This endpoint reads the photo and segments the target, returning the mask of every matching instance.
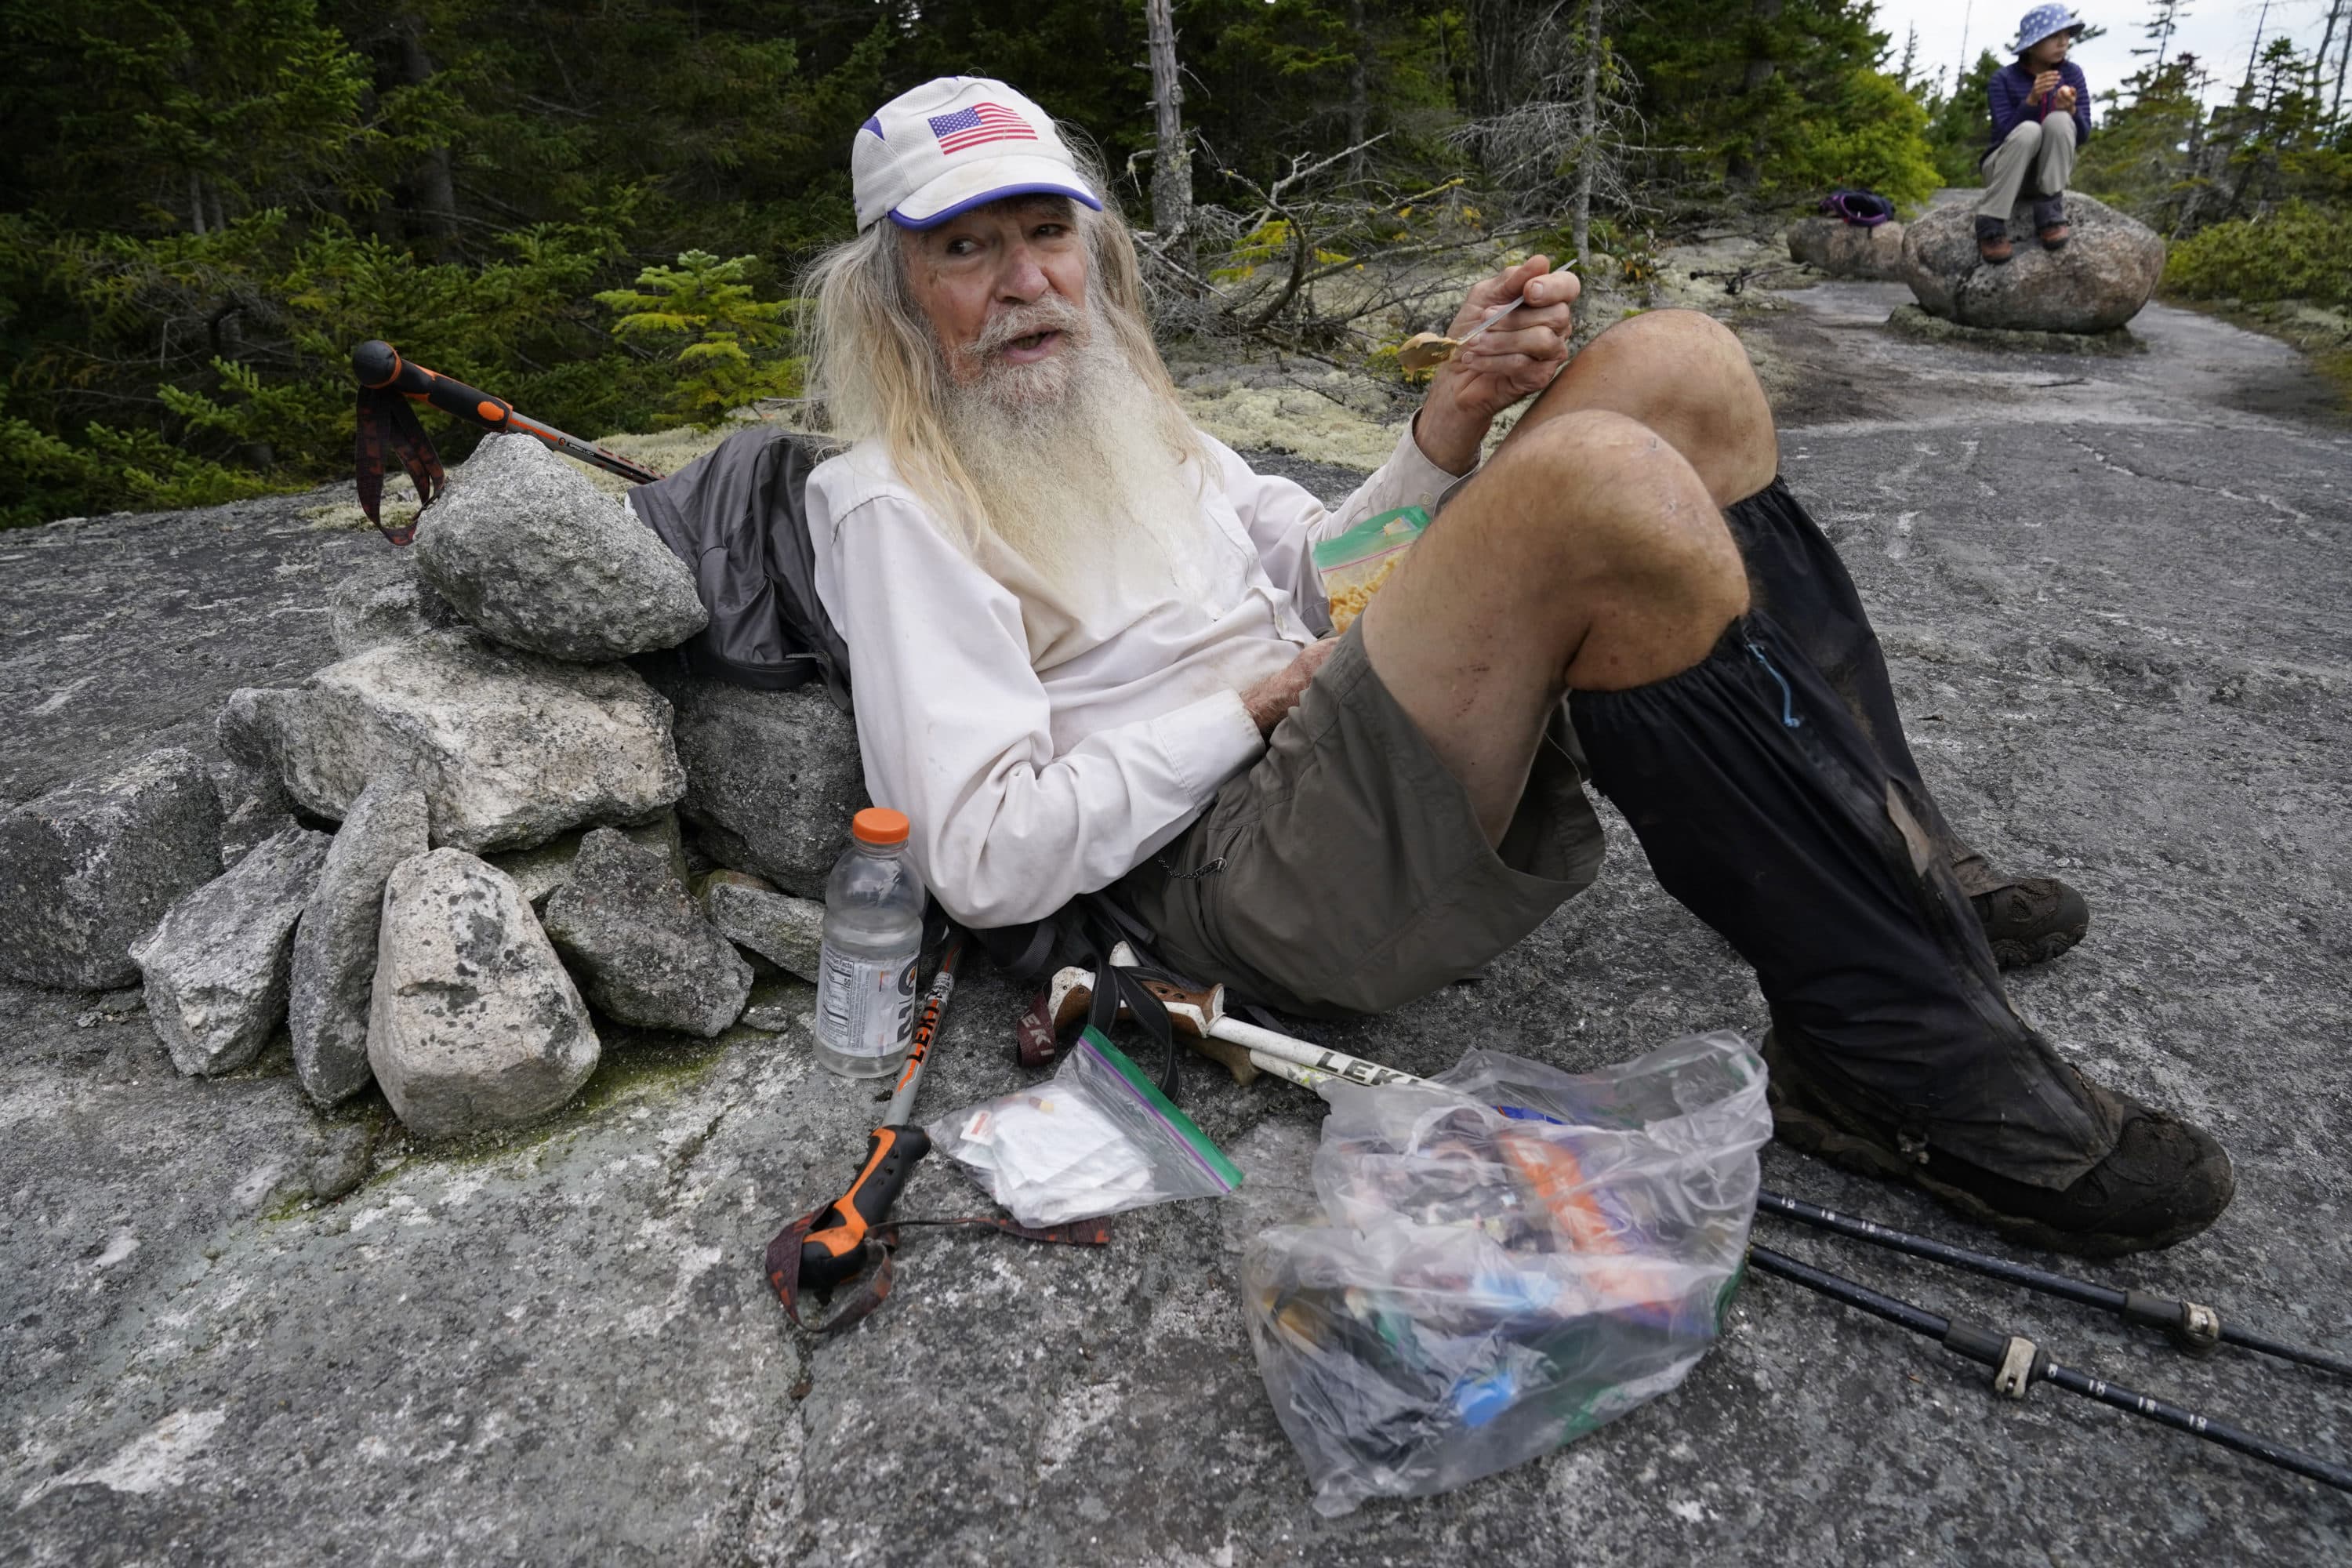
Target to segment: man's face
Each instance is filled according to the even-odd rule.
[[[934,228],[904,234],[911,289],[933,331],[950,374],[959,384],[975,384],[998,369],[1042,364],[1070,350],[1072,334],[1083,331],[1087,277],[1087,251],[1069,198],[1036,195],[1010,198],[974,209]]]

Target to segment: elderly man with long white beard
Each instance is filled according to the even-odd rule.
[[[807,503],[820,596],[848,645],[869,791],[910,817],[914,861],[948,912],[982,929],[1042,919],[1079,894],[1109,889],[1157,937],[1167,963],[1280,1009],[1317,1015],[1381,1012],[1478,970],[1595,879],[1602,844],[1586,779],[1622,810],[1661,884],[1754,965],[1772,1018],[1766,1045],[1779,1137],[1853,1168],[1922,1186],[1958,1212],[2037,1245],[2098,1256],[2171,1244],[2209,1226],[2232,1194],[2229,1158],[2203,1131],[2089,1080],[2011,1006],[1995,957],[2044,958],[2081,935],[2088,911],[2059,883],[1996,878],[1945,824],[1906,747],[1875,637],[1837,555],[1780,480],[1770,410],[1735,337],[1700,314],[1659,310],[1614,325],[1569,361],[1576,280],[1535,257],[1471,289],[1454,333],[1521,294],[1525,304],[1445,363],[1389,461],[1336,510],[1191,426],[1151,342],[1129,232],[1045,113],[1001,81],[937,79],[881,107],[853,142],[858,236],[816,267],[814,384],[848,447],[811,476]],[[1367,517],[1419,503],[1438,515],[1354,626],[1334,638],[1309,549]],[[1537,397],[1491,458],[1479,452],[1496,415]]]

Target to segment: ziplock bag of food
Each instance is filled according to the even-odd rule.
[[[1242,1173],[1185,1114],[1171,1104],[1133,1062],[1100,1033],[1088,1027],[1050,1079],[969,1108],[926,1128],[932,1140],[1023,1226],[1047,1226],[1175,1199],[1222,1196],[1241,1185]]]
[[[1418,506],[1383,512],[1312,547],[1311,555],[1329,605],[1333,634],[1345,632],[1402,560],[1403,554],[1431,523],[1429,514]]]
[[[1537,1457],[1675,1387],[1714,1342],[1740,1274],[1759,1182],[1756,1151],[1771,1134],[1761,1058],[1738,1034],[1689,1037],[1641,1058],[1581,1078],[1502,1053],[1473,1052],[1432,1087],[1334,1085],[1313,1173],[1324,1223],[1273,1227],[1255,1238],[1244,1257],[1244,1318],[1268,1395],[1309,1473],[1318,1513],[1346,1514],[1368,1498],[1434,1495]]]

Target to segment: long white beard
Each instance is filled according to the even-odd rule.
[[[985,510],[984,536],[1018,558],[1066,610],[1083,619],[1090,604],[1200,594],[1209,579],[1207,554],[1221,544],[1202,506],[1202,468],[1171,448],[1161,395],[1128,365],[1108,332],[1090,320],[1049,360],[1027,366],[990,360],[978,381],[950,385],[942,419]]]

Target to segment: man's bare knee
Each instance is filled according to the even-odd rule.
[[[1745,576],[1737,550],[1702,479],[1668,441],[1639,421],[1603,409],[1575,410],[1530,431],[1505,471],[1515,494],[1526,499],[1517,510],[1519,526],[1540,531],[1540,545],[1528,564],[1556,576],[1560,589],[1641,584],[1655,589],[1687,579],[1697,598],[1745,602]]]
[[[1764,488],[1777,469],[1777,438],[1769,401],[1738,337],[1721,323],[1698,311],[1670,310],[1646,312],[1611,326],[1583,349],[1549,392],[1534,419],[1546,423],[1579,409],[1606,408],[1636,419],[1670,440],[1698,472],[1719,507]]]

